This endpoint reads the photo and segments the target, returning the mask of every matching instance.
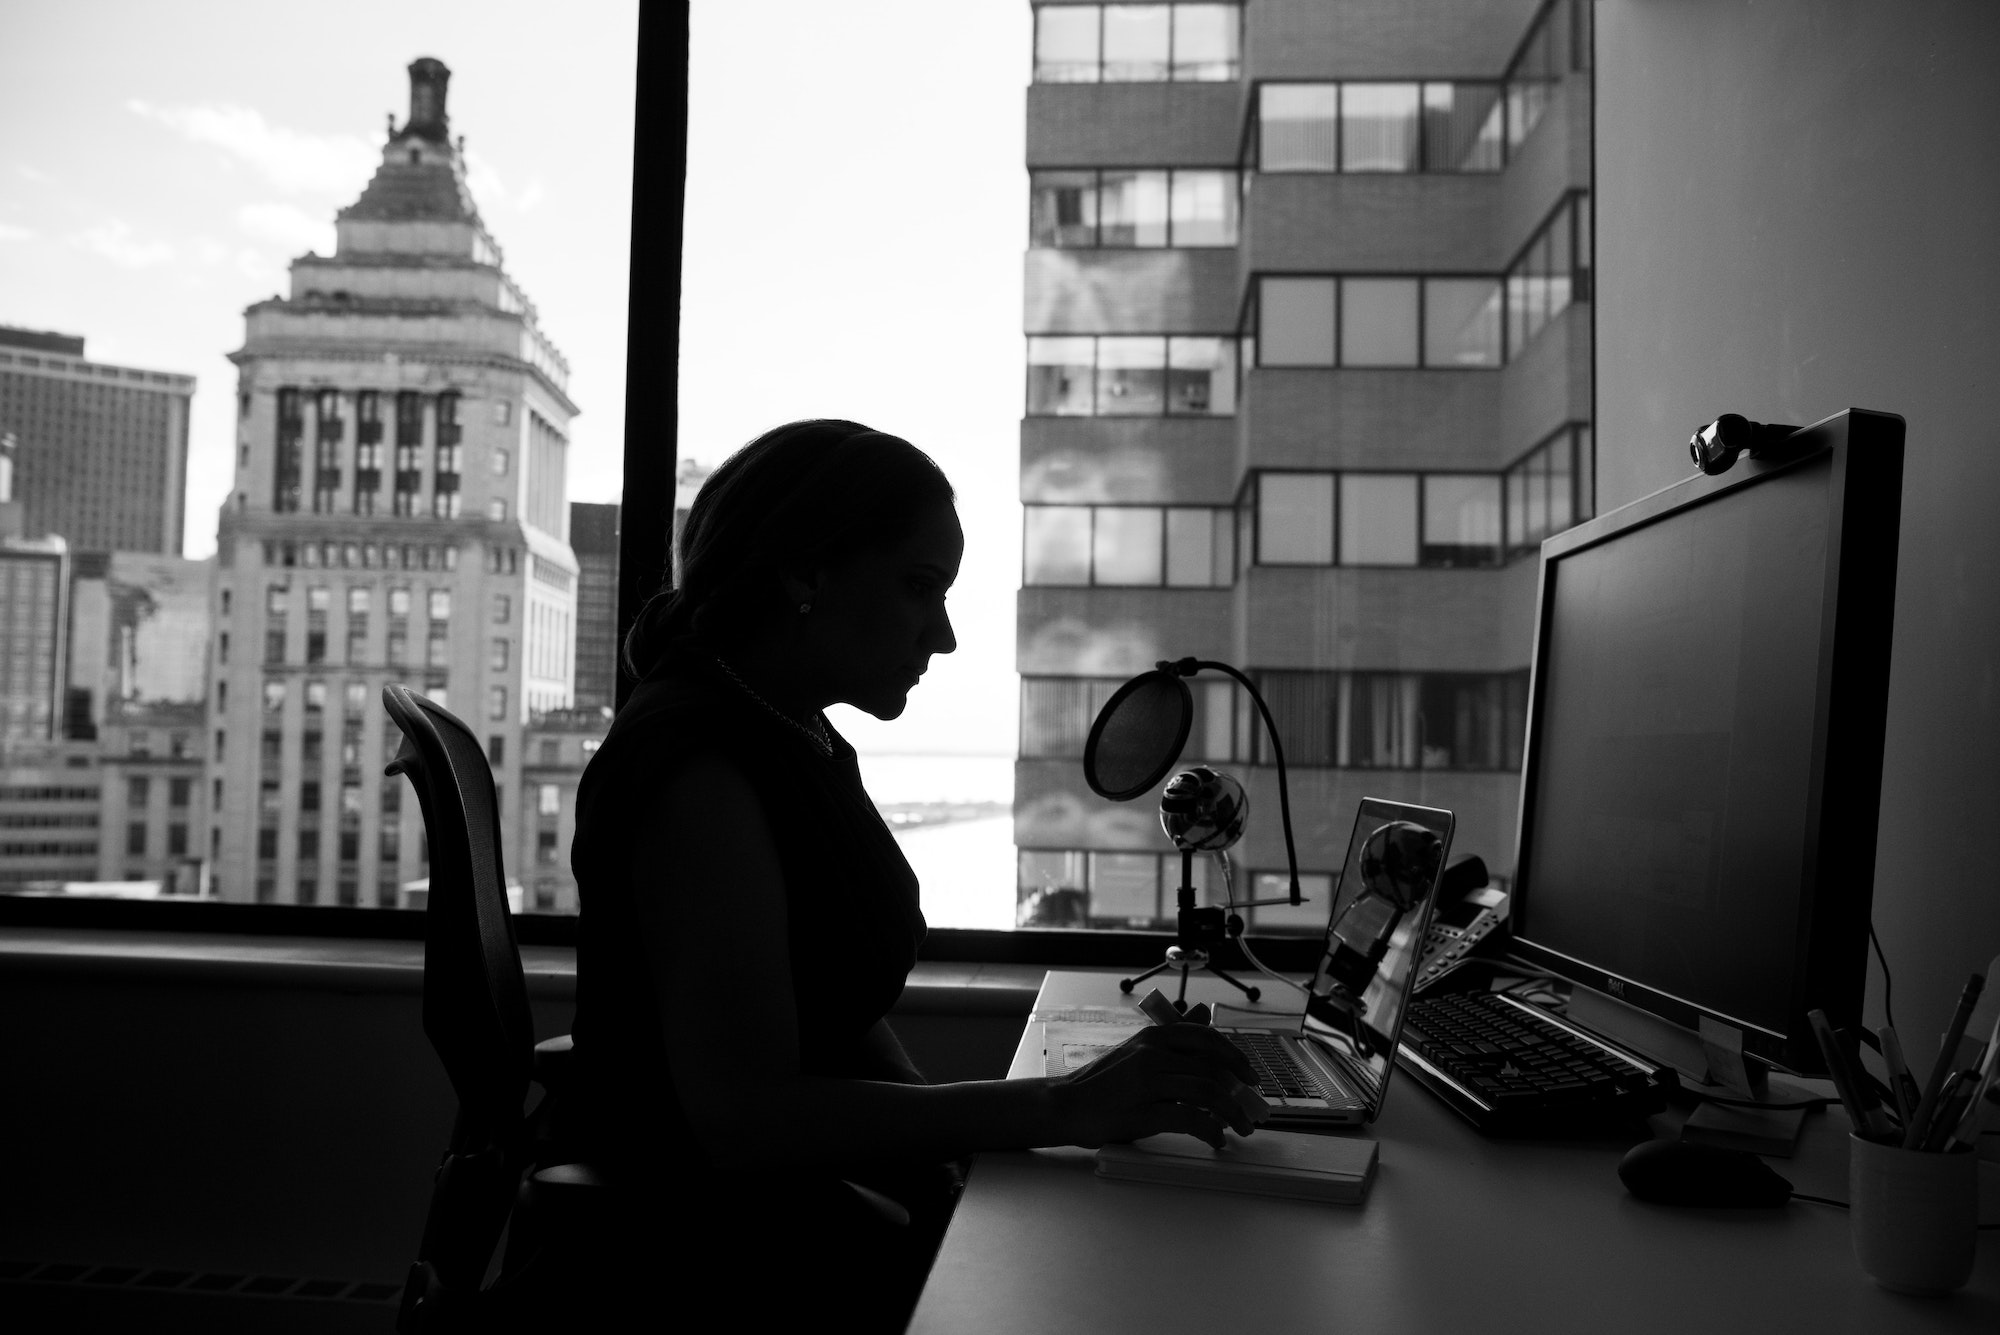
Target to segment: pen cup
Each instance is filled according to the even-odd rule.
[[[1883,1288],[1906,1294],[1943,1295],[1963,1287],[1970,1275],[1974,1258],[1978,1210],[1978,1155],[1967,1149],[1949,1154],[1908,1150],[1850,1135],[1850,1226],[1853,1250],[1863,1271]]]

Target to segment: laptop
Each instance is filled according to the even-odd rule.
[[[1366,797],[1360,802],[1340,876],[1335,885],[1321,951],[1304,1008],[1294,1024],[1279,1028],[1217,1025],[1257,1068],[1259,1092],[1270,1105],[1269,1127],[1324,1128],[1370,1124],[1381,1114],[1418,962],[1455,827],[1452,812]],[[1117,1045],[1051,1024],[1045,1042],[1045,1069],[1051,1076],[1075,1070]],[[1299,995],[1266,988],[1267,997],[1282,1006]]]

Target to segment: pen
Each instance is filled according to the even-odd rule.
[[[1952,1137],[1946,1142],[1945,1151],[1949,1153],[1961,1145],[1976,1148],[1979,1137],[1983,1134],[1987,1123],[2000,1116],[2000,1086],[1989,1084],[1981,1097],[1974,1101]]]
[[[1984,984],[1984,976],[1976,971],[1969,978],[1961,994],[1958,1005],[1948,1026],[1938,1058],[1913,1117],[1906,1127],[1902,1148],[1912,1150],[1921,1148],[1930,1120],[1937,1108],[1941,1092],[1949,1075],[1964,1031]]]
[[[1889,1083],[1898,1115],[1906,1131],[1912,1121],[1920,1092],[1907,1064],[1898,1036],[1893,1028],[1885,1024],[1879,1031],[1880,1048],[1890,1075]]]
[[[1866,1139],[1877,1140],[1889,1134],[1890,1128],[1871,1100],[1864,1104],[1852,1070],[1823,1010],[1816,1008],[1808,1011],[1808,1018],[1819,1043],[1838,1096],[1849,1116],[1855,1131]]]
[[[1973,1077],[1971,1072],[1960,1070],[1951,1074],[1941,1095],[1930,1127],[1926,1130],[1921,1148],[1927,1151],[1943,1149],[1966,1109],[1971,1097]]]
[[[1963,1114],[1944,1145],[1947,1152],[1959,1142],[1974,1143],[1981,1131],[1988,1107],[1987,1101],[1995,1092],[1996,1073],[2000,1073],[2000,1019],[1996,1019],[1992,1035],[1985,1046],[1970,1087],[1970,1098]]]

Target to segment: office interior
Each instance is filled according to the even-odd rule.
[[[1849,0],[1599,0],[1595,7],[1596,439],[1600,512],[1684,477],[1687,433],[1722,412],[1804,424],[1853,405],[1901,414],[1908,423],[1896,613],[1873,910],[1904,1034],[1941,1032],[1960,985],[2000,947],[2000,914],[1986,834],[2000,814],[2000,430],[1990,387],[2000,330],[2000,160],[1989,142],[2000,120],[2000,10],[1959,0],[1883,4]],[[107,911],[103,920],[62,937],[0,922],[0,1025],[11,1061],[0,1134],[13,1149],[0,1256],[400,1283],[413,1252],[454,1100],[420,1027],[420,973],[373,942],[268,936],[196,946]],[[1002,1075],[1034,989],[976,960],[935,960],[894,1022],[920,1061],[943,1078]],[[675,233],[684,75],[668,45],[647,51],[641,71],[639,204]],[[526,950],[538,1030],[567,1031],[574,961],[561,945]],[[671,448],[628,461],[626,513],[671,509]],[[672,293],[675,269],[634,255],[634,309]],[[672,408],[634,394],[627,440],[671,435]],[[1866,1020],[1882,1023],[1882,975],[1871,967]],[[634,328],[633,361],[673,349]]]

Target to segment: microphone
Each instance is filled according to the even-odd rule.
[[[1193,699],[1185,679],[1207,669],[1227,674],[1248,692],[1263,722],[1278,772],[1281,821],[1288,861],[1289,895],[1283,898],[1248,901],[1240,907],[1302,903],[1288,795],[1288,777],[1282,746],[1266,703],[1251,678],[1226,663],[1189,657],[1176,660],[1160,660],[1152,671],[1140,674],[1120,686],[1101,709],[1087,736],[1083,760],[1084,779],[1095,793],[1113,801],[1130,801],[1151,791],[1174,769],[1187,742],[1193,723]],[[1202,769],[1188,772],[1213,774],[1232,785],[1245,815],[1248,806],[1239,783],[1215,771]],[[1163,795],[1162,826],[1178,846],[1183,846],[1167,822],[1166,799]]]

